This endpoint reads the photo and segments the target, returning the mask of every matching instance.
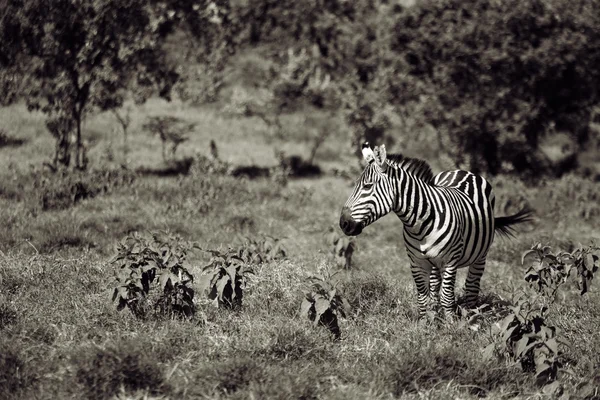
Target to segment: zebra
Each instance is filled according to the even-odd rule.
[[[386,154],[385,145],[371,149],[367,141],[362,147],[363,156],[367,164],[341,211],[340,227],[346,236],[358,236],[365,227],[392,211],[399,217],[404,226],[403,233],[405,245],[417,291],[419,314],[421,318],[425,316],[429,302],[442,305],[445,315],[450,316],[455,314],[455,285],[457,268],[469,267],[465,285],[466,306],[473,306],[480,292],[480,281],[485,267],[487,254],[496,233],[508,236],[513,236],[513,225],[530,221],[533,213],[527,206],[512,216],[494,217],[495,198],[491,185],[481,176],[462,170],[444,171],[434,176],[428,163],[423,160],[406,157],[400,154]]]

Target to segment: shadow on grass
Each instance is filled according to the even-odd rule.
[[[286,171],[289,177],[298,178],[313,178],[321,176],[322,174],[321,168],[317,165],[309,162],[298,156],[286,156],[281,159],[279,165],[275,167],[263,167],[255,165],[239,166],[234,168],[231,174],[235,177],[245,177],[250,179],[267,178],[274,174],[277,169],[284,171]]]
[[[76,356],[76,379],[81,388],[88,398],[101,399],[113,398],[123,388],[129,391],[146,390],[155,395],[163,394],[170,392],[170,387],[164,380],[164,374],[152,354],[130,339],[103,349],[94,347],[85,350]]]
[[[1,130],[0,131],[0,149],[6,147],[19,147],[27,143],[27,139],[12,137],[10,136]]]
[[[179,176],[184,175],[188,175],[194,162],[194,157],[188,157],[180,160],[174,160],[167,162],[165,166],[157,168],[140,167],[136,171],[136,173],[142,176],[167,177]]]

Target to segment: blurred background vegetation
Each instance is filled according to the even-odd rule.
[[[573,172],[598,177],[598,111],[600,80],[600,17],[596,0],[462,1],[313,0],[309,1],[247,0],[185,1],[161,0],[96,1],[32,1],[2,0],[0,63],[0,83],[3,104],[26,103],[30,110],[42,110],[48,129],[57,141],[51,164],[86,169],[89,134],[81,124],[92,116],[111,109],[127,134],[127,126],[122,124],[133,103],[139,105],[154,96],[180,100],[195,106],[213,105],[231,116],[260,118],[271,135],[283,139],[294,129],[293,116],[302,115],[311,163],[319,146],[334,129],[346,133],[347,150],[356,151],[360,142],[395,144],[398,152],[415,146],[425,158],[487,174],[513,173],[528,179]],[[11,130],[3,126],[4,140],[11,140]]]

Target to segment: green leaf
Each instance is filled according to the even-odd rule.
[[[524,336],[516,343],[515,350],[515,354],[517,357],[521,357],[525,355],[526,354],[525,352],[528,347],[529,338],[530,337]],[[535,341],[532,343],[535,344]]]
[[[324,298],[320,296],[315,299],[315,306],[316,316],[315,321],[319,322],[318,321],[321,315],[325,313],[330,307],[331,305],[330,300]]]
[[[234,265],[232,265],[226,268],[225,269],[232,283],[236,281],[237,267]]]
[[[170,272],[163,270],[161,274],[160,275],[159,281],[160,287],[163,291],[164,290],[168,283],[171,276]]]
[[[349,303],[346,299],[347,298],[343,297],[341,299],[342,305],[342,309],[343,309],[345,314],[349,314],[351,310],[351,307]],[[345,315],[344,316],[345,318]]]
[[[534,254],[537,253],[537,249],[531,249],[524,252],[523,253],[521,258],[522,262],[522,266],[524,264],[525,258],[529,256],[530,254]]]
[[[483,359],[487,361],[491,361],[494,357],[496,347],[496,343],[491,343],[481,350]]]
[[[142,272],[146,272],[152,269],[158,269],[158,265],[157,264],[154,260],[148,260],[145,265],[144,264],[141,268]]]
[[[313,302],[312,302],[305,298],[306,299],[303,299],[301,306],[301,316],[304,318],[309,318],[310,316],[310,311],[313,306]]]
[[[584,264],[587,269],[591,271],[593,270],[595,262],[594,263],[593,255],[589,253],[585,256],[584,260]]]
[[[556,355],[558,355],[558,343],[556,339],[552,338],[544,342],[545,346],[546,346]]]
[[[507,330],[509,325],[514,321],[516,315],[510,314],[504,318],[500,324],[500,328],[503,332]],[[514,314],[516,314],[518,313],[514,311],[516,310],[513,310]]]
[[[220,279],[218,280],[216,285],[217,289],[218,297],[221,302],[224,302],[225,300],[223,297],[224,290],[227,285],[230,281],[230,280],[229,276],[225,275]],[[230,300],[232,299],[228,299],[226,300]]]

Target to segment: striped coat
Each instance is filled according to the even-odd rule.
[[[368,164],[343,208],[340,219],[340,226],[346,235],[359,235],[365,227],[392,211],[398,215],[404,226],[404,242],[411,265],[411,271],[417,287],[419,312],[422,316],[426,312],[428,301],[441,302],[446,314],[453,314],[455,307],[455,281],[457,268],[469,268],[465,288],[467,304],[473,304],[478,296],[481,278],[484,271],[487,253],[493,241],[495,232],[510,234],[512,225],[530,220],[531,212],[525,209],[512,216],[496,218],[494,214],[495,199],[491,185],[482,177],[467,171],[445,171],[434,176],[428,164],[422,160],[408,158],[401,155],[387,155],[384,146],[371,150],[366,143],[362,152]]]

